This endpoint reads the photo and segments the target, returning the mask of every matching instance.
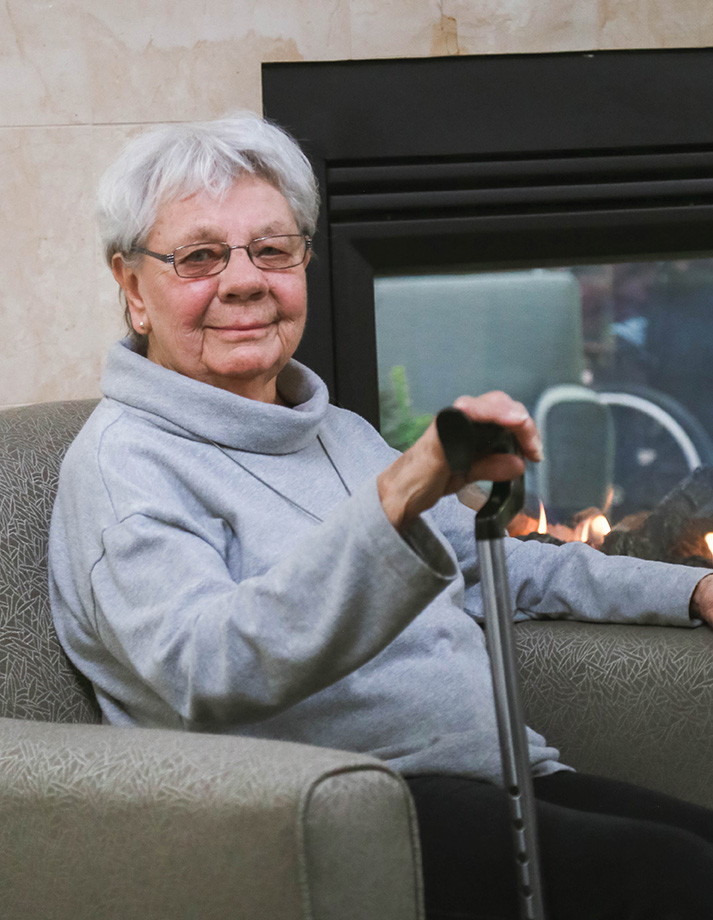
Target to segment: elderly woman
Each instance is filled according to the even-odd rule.
[[[318,206],[315,180],[305,157],[289,136],[256,116],[244,113],[214,123],[166,127],[134,139],[102,180],[99,211],[107,259],[124,296],[130,335],[111,350],[102,382],[104,397],[71,448],[63,465],[51,533],[51,593],[56,629],[72,661],[91,680],[107,724],[157,726],[297,741],[371,753],[405,775],[415,799],[421,831],[428,914],[434,918],[511,918],[518,912],[488,660],[484,644],[471,512],[451,494],[466,481],[451,476],[433,426],[399,457],[363,419],[330,405],[323,381],[293,359],[306,321],[306,276]],[[551,919],[713,917],[713,818],[707,811],[653,794],[573,773],[538,733],[527,735],[538,805],[546,893]],[[584,545],[553,546],[511,540],[508,545],[512,590],[519,617],[548,616],[689,626],[711,617],[706,571],[602,556]],[[527,459],[539,458],[537,431],[524,408],[501,393],[456,400],[472,419],[495,421],[516,433]],[[523,470],[519,457],[496,456],[472,466],[469,479],[510,478]]]

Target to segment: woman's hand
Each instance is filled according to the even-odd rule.
[[[713,628],[713,574],[703,577],[694,590],[690,602],[690,609],[691,615],[701,619],[709,626]]]
[[[524,473],[524,460],[512,454],[491,455],[475,462],[467,475],[452,475],[439,439],[434,420],[420,439],[379,476],[377,482],[380,499],[388,520],[399,530],[406,528],[419,514],[431,507],[443,496],[459,490],[468,483],[479,479],[496,481],[516,478]],[[453,405],[475,421],[496,423],[515,433],[526,458],[535,461],[542,459],[542,445],[534,422],[523,405],[501,392],[495,391],[478,397],[462,396]]]

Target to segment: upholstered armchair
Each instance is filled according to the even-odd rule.
[[[81,400],[0,411],[0,917],[4,920],[204,920],[233,917],[243,920],[402,920],[423,917],[418,841],[411,800],[404,782],[373,758],[294,744],[165,731],[103,727],[91,690],[66,659],[54,634],[48,609],[46,562],[48,525],[61,457],[95,403]],[[578,768],[638,781],[713,806],[709,769],[713,748],[713,634],[705,630],[673,630],[544,622],[517,627],[528,721],[562,749],[564,759]]]
[[[0,917],[4,920],[273,920],[411,920],[422,916],[418,840],[411,800],[404,782],[373,758],[293,744],[164,731],[119,729],[103,726],[90,688],[66,660],[54,633],[48,608],[46,560],[48,525],[61,457],[95,403],[83,401],[39,405],[0,412]]]

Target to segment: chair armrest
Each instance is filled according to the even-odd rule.
[[[515,630],[527,722],[560,749],[562,761],[581,771],[627,780],[713,808],[713,785],[710,781],[710,765],[713,760],[713,631],[703,628],[677,628],[542,621],[518,625]]]
[[[0,719],[0,916],[5,920],[172,920],[187,918],[358,920],[410,920],[422,916],[419,848],[411,800],[405,783],[373,758],[295,744],[170,731],[120,729],[94,725],[63,725]]]

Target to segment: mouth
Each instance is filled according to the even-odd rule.
[[[255,337],[263,334],[273,326],[272,322],[245,322],[222,326],[211,326],[207,328],[221,336],[231,338]]]

